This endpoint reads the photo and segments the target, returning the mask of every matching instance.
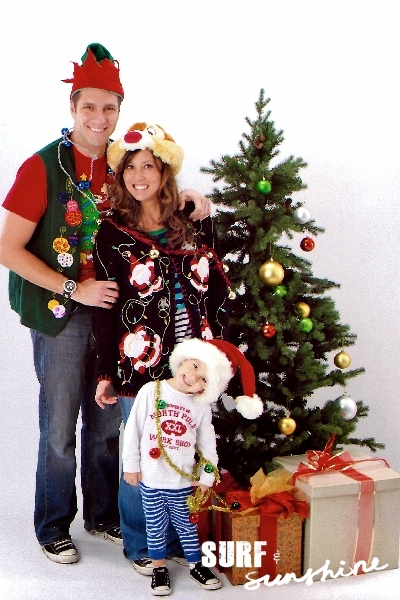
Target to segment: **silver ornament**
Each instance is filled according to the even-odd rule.
[[[343,395],[336,399],[335,403],[339,405],[341,410],[339,414],[342,419],[346,421],[350,420],[356,416],[357,412],[357,405],[355,401],[350,397],[346,395]]]
[[[311,219],[311,214],[305,207],[301,206],[294,211],[293,216],[296,222],[301,223],[299,224],[304,224],[310,221]]]

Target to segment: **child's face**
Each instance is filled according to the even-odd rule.
[[[179,367],[174,378],[178,391],[188,394],[198,394],[204,391],[207,381],[206,374],[207,376],[207,368],[205,363],[197,359],[188,359],[183,361]]]

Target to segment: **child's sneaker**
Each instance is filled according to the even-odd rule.
[[[158,596],[164,596],[169,595],[171,591],[170,586],[170,581],[168,569],[165,567],[158,567],[153,569],[151,585],[151,594]]]
[[[209,568],[202,565],[201,561],[196,563],[194,568],[190,570],[190,574],[191,578],[195,580],[203,589],[208,590],[213,590],[221,588],[221,583],[214,574]]]

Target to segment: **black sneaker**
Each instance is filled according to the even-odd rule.
[[[170,586],[170,581],[168,569],[165,567],[158,567],[153,569],[151,585],[151,594],[158,596],[164,596],[169,595],[171,591]]]
[[[148,576],[152,576],[153,574],[153,568],[152,560],[149,558],[145,558],[143,559],[133,560],[132,563],[133,568],[140,574]]]
[[[167,559],[171,560],[178,564],[182,566],[189,567],[189,564],[185,557],[177,556],[173,556],[169,557],[168,555]]]
[[[70,564],[78,562],[80,558],[76,548],[70,538],[66,538],[41,546],[44,553],[51,561],[62,564]]]
[[[190,574],[191,578],[195,580],[203,589],[208,590],[213,590],[221,588],[221,583],[214,574],[209,568],[202,565],[201,561],[196,563],[194,568],[190,570]]]
[[[110,541],[118,545],[123,545],[123,541],[120,526],[114,526],[102,531],[94,529],[90,530],[85,528],[88,533],[101,536],[105,539]]]

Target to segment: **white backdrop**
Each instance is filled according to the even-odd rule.
[[[373,436],[387,445],[384,455],[395,469],[400,470],[397,441],[400,424],[398,403],[399,375],[399,305],[400,277],[397,262],[400,214],[398,199],[400,134],[399,109],[397,0],[324,0],[248,0],[242,3],[223,0],[135,2],[131,1],[86,3],[71,0],[64,5],[46,0],[22,5],[5,0],[1,14],[0,59],[1,96],[0,101],[0,200],[6,195],[20,163],[30,154],[59,136],[61,128],[72,125],[68,100],[70,87],[59,80],[72,76],[72,60],[79,62],[88,42],[103,43],[119,61],[126,94],[116,135],[137,120],[157,121],[184,147],[186,156],[180,185],[208,193],[213,183],[198,169],[224,153],[235,154],[242,132],[246,130],[245,116],[255,117],[254,103],[262,86],[271,100],[272,117],[285,134],[280,156],[299,155],[310,165],[300,175],[309,188],[300,195],[318,225],[326,228],[326,233],[318,236],[315,250],[309,256],[316,276],[326,277],[341,284],[341,289],[332,293],[343,322],[358,336],[356,347],[349,349],[353,367],[365,366],[366,374],[350,381],[346,393],[370,406],[370,416],[359,424],[357,436]],[[0,320],[3,351],[0,357],[3,388],[0,401],[12,413],[11,395],[21,403],[35,403],[36,388],[28,336],[8,307],[5,269],[0,268]],[[341,388],[318,391],[310,402],[310,406],[341,395]]]

